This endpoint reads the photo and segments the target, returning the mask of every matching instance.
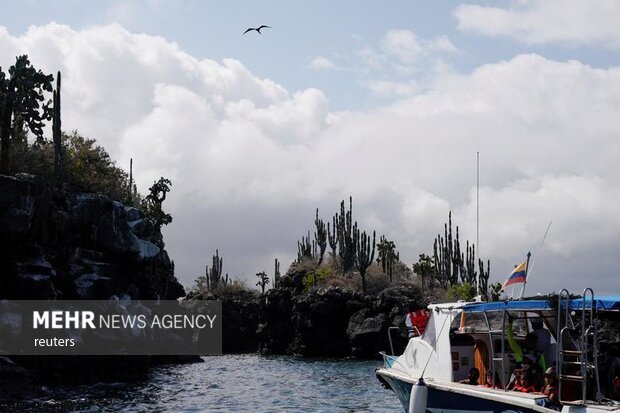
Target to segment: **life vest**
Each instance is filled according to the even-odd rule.
[[[429,318],[425,310],[421,309],[413,312],[409,312],[407,315],[407,325],[412,327],[416,327],[420,335],[423,335],[426,326]],[[414,328],[414,330],[409,335],[411,338],[417,334]]]

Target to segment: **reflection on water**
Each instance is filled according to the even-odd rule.
[[[365,361],[312,359],[303,359],[291,357],[264,357],[256,355],[228,355],[216,357],[206,357],[204,363],[162,367],[154,369],[149,380],[144,382],[104,384],[67,388],[50,388],[50,397],[17,405],[0,407],[30,411],[68,411],[87,412],[110,411],[130,411],[241,412],[400,412],[400,405],[392,392],[382,388],[374,374],[374,369],[380,365],[377,361]]]

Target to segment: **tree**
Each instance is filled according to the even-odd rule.
[[[155,228],[156,243],[163,248],[163,237],[161,234],[161,230],[162,226],[167,225],[172,222],[172,216],[169,214],[164,212],[162,208],[162,204],[166,198],[167,193],[170,191],[171,181],[163,177],[162,177],[152,185],[149,190],[149,194],[145,198],[143,205],[143,209],[147,217],[152,220]]]
[[[390,284],[393,280],[393,269],[394,265],[399,259],[399,253],[395,251],[396,247],[394,241],[388,241],[385,237],[381,235],[380,242],[377,246],[378,255],[377,262],[381,264],[383,272],[389,275]]]
[[[413,264],[413,272],[419,276],[421,280],[422,294],[424,297],[425,287],[425,280],[432,280],[434,276],[436,270],[433,261],[431,257],[424,254],[420,254],[418,262]]]
[[[259,279],[259,280],[256,285],[261,287],[263,295],[265,292],[265,287],[270,281],[268,276],[265,271],[263,271],[256,274],[256,275]]]
[[[10,152],[13,127],[18,117],[39,141],[43,140],[43,133],[44,121],[51,119],[53,111],[51,107],[51,100],[45,102],[44,91],[53,92],[52,84],[53,76],[44,74],[43,72],[32,67],[27,55],[23,55],[16,58],[16,63],[8,69],[8,76],[0,69],[0,173],[5,174],[9,173]]]

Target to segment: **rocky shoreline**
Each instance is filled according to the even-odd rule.
[[[151,222],[139,209],[124,205],[105,196],[54,188],[36,176],[20,174],[13,176],[0,175],[0,299],[108,299],[114,296],[124,296],[130,299],[175,299],[185,296],[185,291],[174,275],[174,266]],[[200,298],[221,300],[223,309],[223,353],[295,354],[303,356],[376,358],[380,350],[389,351],[387,327],[399,325],[409,304],[422,301],[418,289],[411,287],[389,288],[374,297],[336,287],[303,292],[300,275],[293,272],[282,277],[279,287],[260,295],[252,291],[242,290],[220,296],[210,295]],[[42,395],[41,385],[47,383],[66,383],[85,384],[100,381],[126,380],[145,375],[156,364],[200,361],[197,357],[4,357],[0,359],[0,396],[6,399],[38,397]],[[11,329],[11,323],[0,315],[0,331]]]

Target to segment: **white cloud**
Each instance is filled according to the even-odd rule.
[[[599,46],[616,49],[620,46],[620,27],[618,23],[620,16],[620,3],[615,0],[530,0],[513,2],[511,6],[505,8],[463,4],[456,8],[454,12],[461,30],[468,30],[492,36],[508,36],[532,44],[555,43],[559,42],[569,44]]]
[[[410,30],[394,29],[387,31],[381,39],[378,46],[367,45],[357,52],[357,57],[359,58],[358,71],[362,73],[364,79],[361,83],[375,95],[388,98],[398,98],[411,95],[421,90],[420,85],[426,82],[424,72],[433,74],[447,65],[442,60],[445,55],[460,52],[446,35],[439,36],[431,39],[420,38]]]
[[[382,97],[393,97],[395,96],[400,97],[412,95],[418,91],[419,87],[415,81],[410,80],[410,81],[401,82],[391,81],[370,81],[366,83],[367,88],[371,90],[376,95]]]
[[[417,37],[414,33],[408,30],[389,30],[384,36],[381,43],[381,50],[389,56],[393,56],[404,62],[409,63],[413,62],[416,58],[424,52],[424,50]]]
[[[620,105],[620,69],[597,70],[576,61],[555,62],[536,55],[521,55],[510,60],[482,66],[466,76],[443,71],[426,90],[415,92],[388,106],[370,111],[329,113],[328,98],[317,88],[290,92],[271,80],[257,78],[236,60],[197,60],[163,38],[133,34],[115,25],[77,31],[51,23],[16,37],[0,28],[0,61],[5,68],[17,53],[29,53],[35,66],[48,72],[63,71],[63,127],[78,130],[102,143],[124,165],[134,158],[134,173],[143,192],[160,175],[171,177],[174,185],[166,204],[175,221],[165,230],[166,241],[182,281],[188,285],[203,269],[216,247],[225,258],[225,273],[251,278],[258,270],[271,270],[276,254],[285,267],[296,252],[296,242],[312,225],[316,206],[324,218],[330,218],[341,200],[353,195],[356,218],[365,229],[371,224],[398,244],[402,256],[409,264],[421,253],[431,253],[433,238],[442,228],[450,209],[464,239],[475,237],[475,151],[481,152],[481,251],[492,260],[492,277],[499,282],[528,250],[534,251],[550,218],[554,222],[531,287],[542,293],[565,286],[574,289],[584,287],[584,271],[589,271],[587,283],[596,288],[619,288],[611,280],[620,263],[617,253],[620,223],[613,207],[620,202],[620,172],[617,167],[620,149],[617,137],[617,109]],[[374,84],[397,93],[401,83]]]
[[[336,65],[329,59],[322,56],[316,56],[310,63],[310,67],[313,69],[318,70],[335,69]]]

